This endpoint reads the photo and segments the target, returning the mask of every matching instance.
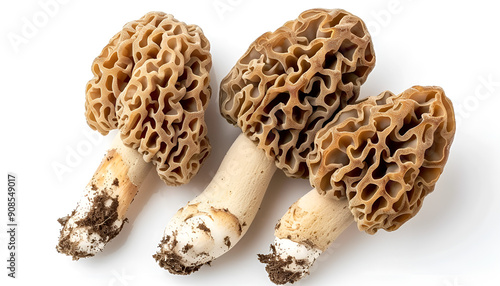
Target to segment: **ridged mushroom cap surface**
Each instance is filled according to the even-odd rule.
[[[146,162],[152,161],[163,181],[170,185],[186,184],[198,170],[210,151],[204,114],[211,95],[209,74],[212,63],[209,42],[199,27],[180,22],[171,15],[159,12],[150,12],[138,20],[127,23],[122,30],[112,38],[92,64],[93,78],[87,83],[85,108],[88,125],[104,135],[113,129],[118,129],[124,144],[137,150],[143,157]]]
[[[356,104],[348,106],[336,115],[334,120],[318,133],[315,140],[315,150],[309,154],[308,163],[310,170],[310,183],[321,193],[338,199],[347,198],[359,229],[371,234],[380,229],[392,231],[397,229],[419,211],[426,196],[433,191],[436,183],[444,168],[455,133],[455,118],[452,104],[441,88],[415,86],[398,95],[387,91],[375,97],[371,97]]]
[[[232,124],[236,125],[271,158],[275,159],[277,167],[282,169],[286,175],[293,177],[308,177],[308,170],[305,162],[307,154],[311,151],[315,133],[329,121],[339,110],[356,100],[361,86],[375,65],[375,56],[371,39],[365,25],[361,19],[343,10],[312,9],[301,13],[297,19],[286,23],[274,32],[267,32],[254,41],[245,53],[222,81],[219,102],[221,114]]]

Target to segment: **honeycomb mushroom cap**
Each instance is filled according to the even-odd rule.
[[[204,115],[211,94],[209,75],[211,65],[210,44],[199,27],[180,22],[170,15],[159,12],[150,12],[138,20],[127,23],[121,31],[113,37],[92,64],[93,77],[88,83],[86,89],[86,114],[88,125],[93,129],[105,135],[111,130],[118,128],[124,144],[135,149],[142,154],[145,161],[154,163],[161,178],[169,185],[179,185],[188,182],[198,171],[200,166],[209,153],[210,149]]]
[[[314,9],[303,12],[296,20],[288,22],[274,32],[265,33],[252,43],[247,51],[239,60],[222,82],[219,101],[221,114],[232,124],[237,124],[250,139],[256,142],[259,148],[263,149],[270,158],[275,158],[277,167],[281,168],[290,177],[308,177],[306,157],[313,147],[314,135],[342,108],[355,101],[359,93],[360,87],[374,67],[375,59],[371,38],[363,21],[359,18],[343,10]]]
[[[425,87],[415,86],[398,95],[387,91],[375,97],[371,97],[354,105],[350,105],[343,110],[317,134],[315,141],[315,150],[309,154],[308,163],[311,171],[310,182],[320,193],[337,198],[347,198],[352,212],[360,230],[373,234],[379,229],[390,231],[396,230],[419,211],[426,195],[433,191],[435,185],[446,163],[455,132],[455,120],[452,104],[440,87]]]

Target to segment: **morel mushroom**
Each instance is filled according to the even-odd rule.
[[[345,108],[315,136],[315,150],[310,153],[307,160],[310,172],[310,182],[314,189],[293,204],[276,226],[274,243],[271,247],[271,254],[258,256],[260,261],[267,264],[266,268],[272,281],[277,284],[294,283],[309,273],[308,269],[317,258],[352,222],[356,221],[359,229],[373,235],[380,229],[394,231],[411,218],[421,209],[424,198],[433,190],[447,160],[455,131],[455,120],[452,104],[440,87],[425,87],[415,86],[396,96],[388,91]]]
[[[316,9],[303,12],[296,20],[288,22],[274,32],[265,33],[252,43],[247,51],[222,81],[219,101],[221,114],[232,124],[239,126],[243,132],[235,141],[223,160],[215,176],[204,192],[177,212],[167,227],[155,258],[160,266],[175,274],[189,274],[230,250],[247,231],[258,210],[268,185],[277,167],[284,170],[289,177],[307,177],[306,155],[313,149],[314,136],[339,110],[356,100],[361,86],[375,65],[375,58],[370,35],[361,19],[343,10],[328,10]]]
[[[113,238],[120,232],[126,220],[126,212],[151,166],[155,165],[159,176],[167,185],[179,185],[187,183],[198,171],[210,150],[204,115],[211,93],[209,82],[209,73],[211,66],[210,46],[200,27],[180,22],[170,15],[159,12],[150,12],[138,20],[127,23],[121,32],[115,35],[94,61],[92,68],[95,77],[88,82],[86,90],[86,114],[88,125],[105,136],[111,129],[120,129],[110,149],[84,191],[83,196],[72,214],[60,219],[62,226],[59,243],[56,248],[59,252],[72,256],[74,260],[95,255]]]

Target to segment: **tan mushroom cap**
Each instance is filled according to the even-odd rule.
[[[340,110],[348,104],[355,101],[359,93],[360,86],[374,67],[375,59],[371,38],[363,21],[359,18],[343,10],[314,9],[303,12],[296,20],[288,22],[274,32],[265,33],[252,43],[247,51],[239,60],[222,82],[219,101],[221,114],[232,124],[237,124],[247,136],[266,152],[269,157],[276,159],[276,165],[290,177],[308,177],[306,158],[313,146],[314,135]]]
[[[440,87],[425,87],[415,86],[398,95],[387,91],[375,97],[371,97],[354,105],[347,106],[322,130],[317,135],[315,142],[315,151],[311,152],[308,159],[311,174],[310,178],[311,184],[320,192],[340,199],[346,197],[359,229],[371,234],[382,228],[388,231],[396,230],[420,210],[424,197],[432,191],[446,163],[455,132],[455,120],[452,104]]]
[[[210,44],[199,27],[180,22],[170,15],[159,12],[150,12],[138,20],[127,23],[121,31],[113,37],[92,64],[93,77],[88,83],[86,89],[86,115],[89,126],[105,135],[111,130],[118,128],[125,145],[135,148],[142,154],[145,161],[154,163],[161,178],[169,185],[179,185],[188,182],[198,171],[200,166],[209,153],[210,149],[204,115],[211,93],[209,75],[211,65]]]

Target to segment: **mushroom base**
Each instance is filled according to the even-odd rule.
[[[59,252],[73,257],[73,260],[93,256],[102,250],[108,242],[119,234],[124,225],[126,212],[137,192],[140,184],[150,169],[150,165],[143,161],[140,154],[123,145],[117,135],[111,148],[107,153],[94,175],[86,187],[83,195],[74,211],[69,215],[59,219],[59,223],[63,226],[60,232],[60,238],[55,250]]]
[[[276,169],[274,160],[268,158],[263,150],[259,149],[249,138],[241,134],[229,149],[213,179],[202,193],[178,211],[170,221],[166,228],[157,254],[153,255],[159,265],[174,274],[189,274],[197,270],[204,264],[208,264],[228,251],[243,237],[255,217],[271,179]]]
[[[340,200],[322,195],[313,189],[293,204],[281,219],[276,226],[274,243],[271,247],[271,253],[266,255],[258,254],[259,261],[266,264],[266,270],[269,274],[270,280],[276,284],[294,283],[309,274],[309,270],[313,263],[354,220],[354,219],[348,207],[346,200]]]
[[[266,255],[260,254],[258,256],[260,262],[266,264],[266,269],[272,282],[279,285],[289,283],[293,283],[299,280],[309,274],[309,269],[322,252],[321,250],[305,244],[294,242],[288,239],[284,239],[276,238],[274,244],[271,245],[271,253]]]

